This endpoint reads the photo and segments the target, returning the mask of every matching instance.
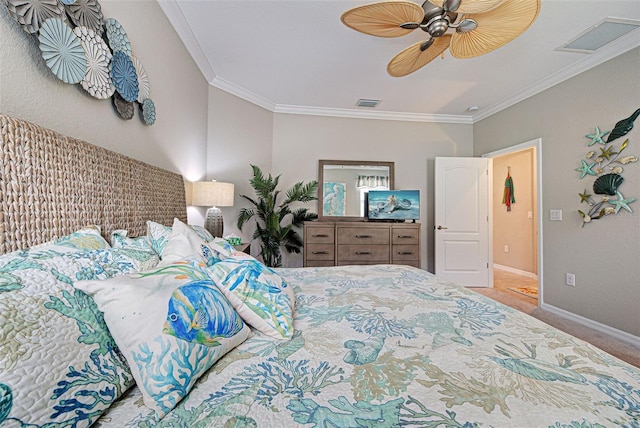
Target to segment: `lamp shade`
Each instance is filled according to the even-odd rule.
[[[194,182],[192,188],[192,205],[196,206],[219,207],[228,207],[234,205],[234,184],[214,181],[203,181],[199,182]]]

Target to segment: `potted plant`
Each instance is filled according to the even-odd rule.
[[[277,189],[280,175],[274,177],[270,174],[266,178],[259,167],[252,165],[253,176],[250,182],[257,196],[255,199],[246,195],[239,195],[252,204],[254,208],[242,208],[238,217],[237,226],[241,231],[244,224],[255,217],[256,223],[256,228],[251,241],[259,239],[261,244],[261,255],[265,264],[270,267],[280,267],[282,263],[282,254],[281,250],[283,246],[290,253],[300,253],[303,243],[300,235],[297,230],[306,221],[317,219],[317,214],[309,212],[307,208],[302,207],[294,209],[290,205],[297,202],[308,202],[317,199],[317,181],[313,180],[307,183],[298,182],[286,191],[286,196],[282,203],[278,201],[281,191]]]

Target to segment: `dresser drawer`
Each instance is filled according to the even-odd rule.
[[[389,263],[390,259],[390,255],[389,253],[390,249],[389,245],[338,245],[338,261],[376,261],[382,263]]]
[[[305,241],[308,243],[329,244],[333,244],[335,240],[334,237],[334,227],[330,226],[314,226],[312,227],[307,227],[305,230]]]
[[[420,260],[409,260],[405,261],[394,261],[393,264],[398,265],[405,265],[412,266],[417,268],[421,268],[421,264]]]
[[[414,228],[410,229],[406,228],[392,228],[392,243],[395,245],[399,244],[406,245],[410,244],[413,245],[419,245],[419,229]]]
[[[389,230],[385,228],[348,227],[339,227],[337,230],[337,238],[338,244],[347,244],[351,245],[355,244],[364,245],[375,245],[380,244],[389,245]]]
[[[334,244],[321,244],[307,243],[306,248],[305,246],[306,258],[308,260],[312,260],[316,261],[320,260],[325,261],[334,261]]]
[[[333,260],[329,261],[313,260],[307,260],[305,267],[330,267],[335,266],[335,265]]]
[[[392,245],[392,257],[393,261],[406,260],[419,260],[420,256],[419,251],[419,245]]]

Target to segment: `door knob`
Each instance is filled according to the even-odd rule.
[[[448,229],[447,227],[444,227],[440,225],[436,228],[439,230]]]

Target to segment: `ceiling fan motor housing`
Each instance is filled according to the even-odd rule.
[[[425,15],[420,27],[424,31],[429,33],[433,37],[442,37],[450,27],[451,23],[457,19],[457,13],[448,11],[442,8],[436,6],[428,1],[425,1],[422,6],[425,13]]]

